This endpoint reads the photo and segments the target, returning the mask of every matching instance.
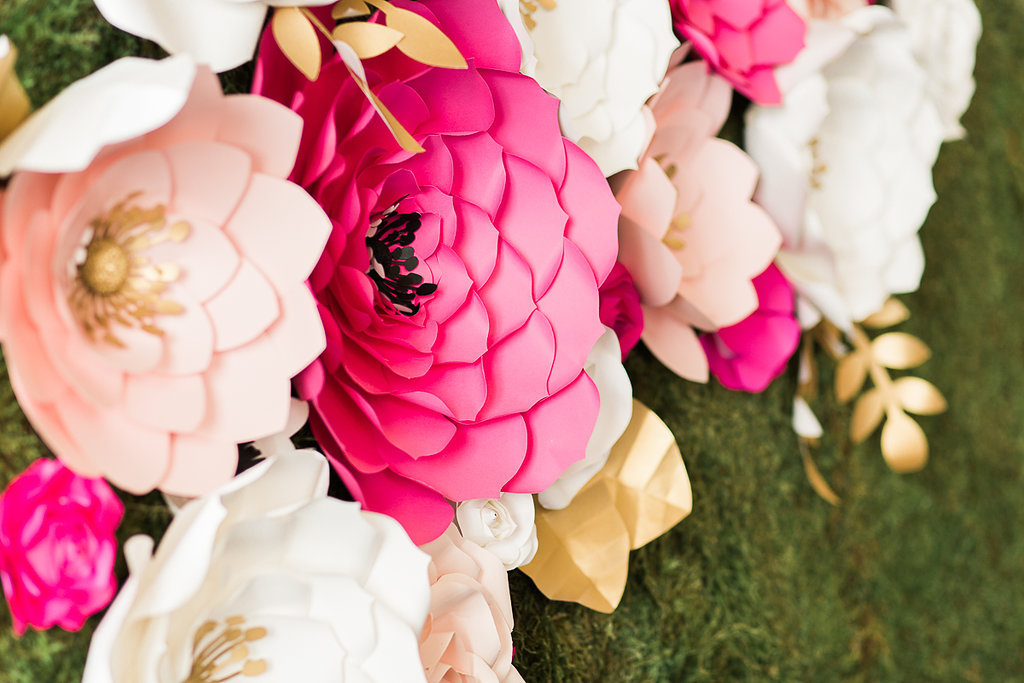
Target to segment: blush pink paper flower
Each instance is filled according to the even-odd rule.
[[[15,172],[3,198],[0,235],[6,259],[0,265],[0,328],[14,392],[36,430],[64,463],[84,476],[102,476],[134,494],[159,488],[168,493],[192,496],[213,489],[235,475],[238,444],[282,431],[289,415],[290,380],[324,349],[324,333],[313,299],[304,282],[322,252],[330,226],[325,215],[302,189],[284,179],[292,168],[301,132],[300,118],[276,103],[251,95],[223,96],[217,77],[201,66],[190,85],[185,105],[162,126],[131,139],[98,147],[75,172]],[[140,80],[165,65],[185,64],[180,57],[163,61],[120,60],[67,90],[94,110],[110,92],[132,92],[117,79],[133,69]],[[132,112],[146,108],[145,101],[123,103]],[[108,123],[103,131],[122,130]],[[83,123],[77,136],[90,132]]]
[[[629,272],[621,263],[617,261],[599,291],[600,317],[602,324],[614,330],[620,346],[623,361],[640,339],[643,328],[643,312],[640,300],[640,295]]]
[[[799,343],[801,328],[794,315],[795,303],[793,287],[773,263],[766,271],[753,280],[759,301],[757,310],[739,323],[721,329],[714,333],[701,335],[701,341],[708,358],[710,370],[726,388],[755,393],[763,391],[771,382],[782,373]]]
[[[39,459],[15,478],[0,496],[0,583],[9,604],[15,632],[21,636],[29,625],[42,631],[57,625],[68,631],[78,631],[89,616],[106,607],[116,592],[117,582],[113,572],[117,551],[115,533],[123,514],[123,504],[103,479],[88,479],[77,475],[55,460]]]
[[[442,536],[420,548],[431,556],[429,571],[431,586],[430,612],[420,640],[420,653],[426,672],[428,683],[473,683],[481,681],[493,681],[503,683],[520,683],[524,680],[512,664],[513,646],[511,635],[513,620],[507,572],[498,557],[462,536],[453,524]]]
[[[774,67],[790,63],[803,47],[806,25],[803,19],[787,5],[786,0],[670,0],[674,25],[679,36],[690,41],[711,67],[727,79],[740,92],[758,104],[777,104],[781,102],[781,94],[775,78]]]
[[[622,206],[619,260],[628,268],[641,295],[644,314],[643,341],[670,370],[690,380],[705,382],[708,377],[707,359],[693,327],[709,331],[737,323],[757,309],[757,296],[751,281],[771,263],[781,243],[780,233],[766,213],[750,201],[758,179],[757,168],[745,153],[731,143],[714,137],[727,117],[732,91],[723,79],[710,73],[699,60],[672,68],[652,104],[657,129],[638,171],[615,178],[616,196]]]
[[[292,106],[306,122],[294,176],[327,211],[335,225],[324,256],[311,278],[328,334],[327,350],[298,383],[303,396],[311,399],[313,431],[354,495],[369,509],[397,517],[418,544],[438,537],[454,517],[449,502],[545,490],[569,464],[582,458],[599,409],[596,389],[582,367],[601,332],[597,291],[615,261],[617,206],[597,165],[558,132],[557,102],[519,72],[519,42],[496,4],[471,0],[438,2],[395,2],[436,21],[471,64],[465,71],[426,67],[394,51],[366,62],[368,80],[377,96],[427,150],[415,155],[402,150],[350,78],[344,65],[324,48],[324,66],[316,83],[306,81],[265,36],[257,67],[255,90]]]

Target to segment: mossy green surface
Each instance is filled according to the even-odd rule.
[[[1019,65],[1024,64],[1024,1],[979,0],[987,29],[978,53],[978,92],[965,122],[970,138],[944,146],[934,173],[938,199],[921,234],[928,263],[920,292],[904,298],[914,316],[900,327],[928,341],[935,354],[919,371],[943,390],[951,406],[946,416],[921,419],[933,449],[930,464],[922,473],[900,477],[886,469],[875,436],[856,448],[846,443],[848,409],[822,398],[818,405],[828,434],[815,457],[844,500],[838,509],[823,503],[807,484],[788,417],[795,382],[791,371],[760,396],[731,393],[714,384],[702,387],[672,377],[642,348],[627,362],[637,396],[659,413],[676,434],[693,483],[694,513],[673,531],[632,555],[627,590],[615,614],[601,615],[575,605],[547,601],[520,572],[511,573],[518,668],[528,681],[834,680],[982,681],[1024,679],[1024,560],[1022,464],[1024,454],[1024,234],[1019,224],[1024,198],[1024,149],[1020,125],[1024,104]],[[160,55],[158,48],[105,26],[89,0],[0,0],[0,33],[8,33],[21,50],[18,71],[35,104],[42,104],[71,82],[123,54]],[[0,607],[0,682],[78,681],[95,617],[78,635],[56,630],[13,638],[5,605]],[[45,451],[16,406],[5,373],[0,376],[0,486]],[[124,536],[143,531],[157,535],[169,516],[153,496],[129,501]],[[230,90],[245,89],[245,70],[225,78]]]

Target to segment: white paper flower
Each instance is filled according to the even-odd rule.
[[[478,499],[458,503],[456,510],[456,520],[463,537],[479,545],[495,555],[504,565],[507,571],[531,562],[536,553],[538,544],[536,529],[533,496],[528,494],[504,493],[497,499]]]
[[[599,392],[600,406],[596,424],[587,445],[585,458],[570,465],[549,488],[538,494],[538,503],[549,509],[564,509],[582,488],[605,464],[610,454],[611,449],[625,431],[632,416],[632,387],[627,373],[621,361],[621,349],[614,331],[607,327],[605,333],[600,337],[588,356],[584,369],[594,382]]]
[[[915,56],[928,73],[928,90],[938,109],[945,131],[945,140],[961,139],[966,133],[958,120],[968,108],[975,89],[974,73],[976,48],[981,35],[982,25],[980,13],[973,0],[892,0],[892,9],[909,27]]]
[[[805,51],[779,75],[786,91],[782,107],[751,107],[747,116],[746,139],[748,151],[761,168],[761,180],[755,199],[773,216],[785,242],[776,262],[804,298],[798,312],[805,327],[815,324],[822,314],[843,329],[875,312],[891,294],[917,290],[925,261],[917,233],[935,199],[931,170],[943,137],[939,115],[926,92],[927,76],[912,54],[908,29],[886,8],[872,5],[846,16],[841,23],[812,22]]]
[[[634,169],[653,132],[653,119],[643,103],[656,92],[666,72],[671,54],[679,44],[673,33],[668,3],[663,0],[557,0],[553,9],[546,9],[540,0],[528,3],[537,8],[528,16],[535,24],[531,30],[537,64],[535,76],[540,85],[561,100],[560,119],[565,136],[575,142],[596,161],[606,177],[624,169]]]
[[[534,44],[526,25],[523,10],[523,0],[498,0],[499,6],[511,25],[520,43],[522,54],[521,73],[531,77],[535,77],[537,59],[534,53]],[[536,6],[537,0],[525,0],[530,4]]]
[[[124,546],[131,575],[92,638],[83,683],[209,683],[242,676],[257,683],[361,681],[423,681],[425,677],[417,642],[429,611],[429,557],[415,547],[394,519],[360,510],[358,505],[327,498],[328,466],[321,454],[300,451],[288,457],[268,460],[243,473],[219,491],[185,505],[173,521],[154,556],[150,537],[134,536]]]
[[[200,63],[206,63],[216,72],[224,72],[252,59],[269,6],[319,6],[333,4],[337,0],[93,0],[106,20],[121,30],[157,43],[170,54],[189,53]]]

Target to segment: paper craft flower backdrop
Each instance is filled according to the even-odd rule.
[[[194,495],[213,489],[236,474],[237,444],[281,431],[289,415],[290,380],[324,348],[324,335],[315,304],[304,282],[322,251],[329,227],[326,217],[302,189],[284,180],[292,166],[300,135],[300,119],[278,104],[249,95],[223,97],[216,75],[179,56],[160,62],[126,57],[75,84],[39,112],[0,146],[0,168],[18,168],[0,201],[0,336],[16,397],[35,428],[63,462],[84,476],[103,476],[133,494],[159,488],[171,494]]]
[[[468,0],[400,4],[435,20],[472,64],[467,70],[433,69],[391,52],[366,63],[372,89],[427,150],[415,156],[401,149],[361,96],[337,57],[325,57],[320,79],[310,84],[284,59],[271,39],[263,40],[254,90],[293,107],[306,121],[302,146],[293,176],[328,211],[334,226],[325,254],[310,280],[327,329],[327,351],[302,377],[300,392],[313,401],[313,431],[354,495],[370,509],[396,516],[419,544],[438,537],[452,520],[451,501],[498,497],[503,492],[534,493],[548,487],[571,462],[582,458],[598,410],[596,387],[582,370],[587,355],[603,329],[598,318],[598,287],[614,264],[617,208],[601,172],[581,150],[560,136],[555,113],[557,102],[519,72],[519,43],[496,5]]]

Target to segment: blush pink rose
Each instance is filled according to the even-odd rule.
[[[78,631],[89,616],[106,607],[114,596],[117,584],[113,571],[117,552],[115,533],[123,514],[123,505],[105,480],[82,478],[55,460],[39,459],[15,478],[0,496],[0,582],[9,605],[15,632],[21,636],[29,625],[42,631],[56,625],[68,631]]]
[[[324,65],[317,82],[310,83],[289,64],[272,39],[265,36],[257,66],[254,90],[291,106],[306,122],[293,179],[308,189],[334,222],[332,236],[311,281],[329,337],[326,351],[299,381],[300,393],[312,401],[312,430],[354,495],[369,509],[397,517],[418,544],[438,537],[454,516],[449,502],[543,491],[573,462],[582,458],[598,412],[598,394],[582,366],[602,331],[597,291],[615,261],[617,206],[597,165],[558,132],[557,101],[519,72],[520,52],[517,38],[495,2],[448,0],[441,2],[395,2],[436,22],[467,57],[469,69],[429,68],[394,51],[365,62],[370,87],[427,151],[412,155],[398,145],[332,50],[324,45]]]
[[[425,669],[428,683],[474,683],[486,681],[497,683],[522,683],[523,679],[512,663],[513,653],[512,631],[513,619],[507,572],[498,557],[473,542],[464,538],[453,524],[440,538],[420,547],[432,557],[429,569],[431,597],[430,611],[420,639],[420,653]]]
[[[672,67],[651,104],[656,123],[655,134],[636,171],[618,175],[613,183],[623,211],[619,222],[620,261],[628,268],[641,295],[644,320],[642,339],[647,346],[671,371],[690,380],[704,382],[708,380],[708,364],[696,330],[710,331],[740,322],[757,308],[757,295],[751,281],[772,262],[782,241],[778,229],[766,212],[750,200],[758,181],[758,168],[743,151],[730,142],[715,137],[728,115],[732,92],[726,82],[696,61]]]
[[[757,310],[739,323],[720,329],[716,333],[701,335],[701,342],[707,355],[711,372],[726,388],[755,393],[763,391],[777,377],[782,373],[799,343],[801,328],[794,315],[795,303],[793,287],[773,263],[766,271],[753,280],[759,302]]]
[[[600,318],[603,325],[612,329],[616,335],[621,349],[622,361],[640,340],[643,329],[643,313],[639,293],[629,272],[620,262],[616,262],[612,270],[599,290],[600,306]]]
[[[15,172],[4,194],[0,219],[0,322],[4,353],[17,399],[40,435],[65,464],[84,476],[101,476],[137,495],[160,487],[165,493],[194,496],[216,488],[235,475],[239,444],[282,431],[290,413],[290,380],[324,349],[323,327],[305,281],[322,252],[330,226],[325,215],[301,188],[283,179],[291,170],[300,138],[301,120],[283,106],[252,95],[223,96],[217,76],[200,66],[183,107],[163,125],[141,136],[102,147],[74,173]],[[67,90],[80,97],[106,82],[130,66],[145,74],[181,57],[158,62],[125,58]]]
[[[740,92],[758,104],[780,104],[781,94],[775,78],[774,67],[790,63],[803,47],[807,24],[784,0],[670,0],[674,25],[678,35],[691,43],[704,58],[709,66],[726,78]]]

